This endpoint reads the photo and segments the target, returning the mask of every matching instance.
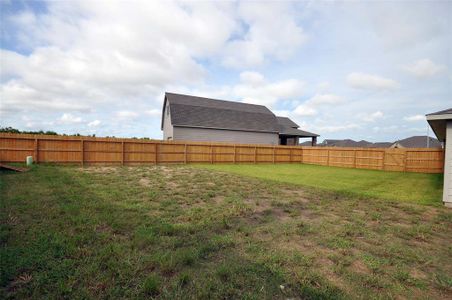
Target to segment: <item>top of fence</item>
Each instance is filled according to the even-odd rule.
[[[376,148],[354,147],[334,147],[312,146],[299,146],[277,145],[253,144],[239,144],[223,142],[209,142],[187,141],[166,141],[154,139],[130,138],[104,137],[78,136],[52,135],[32,134],[0,133],[0,138],[22,139],[27,140],[48,140],[83,141],[114,142],[120,143],[124,142],[129,143],[154,144],[185,145],[213,146],[236,147],[249,147],[272,148],[279,147],[284,148],[321,150],[352,151],[372,151],[379,152],[392,151],[397,152],[404,151],[420,152],[429,151],[427,152],[443,151],[443,148]]]

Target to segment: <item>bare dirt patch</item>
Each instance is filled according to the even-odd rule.
[[[91,166],[87,167],[80,168],[77,170],[88,173],[101,174],[105,174],[114,173],[118,171],[118,167],[108,166]]]
[[[151,183],[150,179],[146,178],[142,178],[139,180],[139,184],[142,186],[148,187],[152,184]]]
[[[367,266],[360,260],[355,260],[350,267],[353,271],[353,272],[363,274],[370,274],[371,272]]]

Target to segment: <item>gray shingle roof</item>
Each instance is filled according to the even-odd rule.
[[[169,101],[170,107],[171,122],[174,126],[197,127],[248,131],[265,132],[279,132],[279,127],[276,117],[266,106],[205,98],[201,97],[170,93],[165,93],[165,101]]]
[[[376,142],[369,146],[369,148],[388,148],[394,143],[388,142]]]
[[[437,115],[448,114],[452,114],[452,108],[451,108],[444,110],[428,114],[427,115],[427,116],[432,115]]]
[[[278,116],[277,119],[279,127],[279,134],[287,135],[291,135],[303,137],[313,137],[320,136],[316,134],[298,129],[299,126],[294,122],[290,119],[286,117],[282,117]]]
[[[426,148],[427,146],[427,136],[413,136],[408,138],[400,140],[395,142],[406,148]],[[432,148],[441,148],[442,144],[436,139],[431,137],[429,137],[429,147]]]
[[[326,139],[322,142],[321,146],[336,147],[368,147],[373,144],[372,143],[364,140],[359,141],[355,141],[351,139],[337,140],[330,139]]]
[[[293,128],[299,128],[299,125],[297,124],[287,117],[277,116],[277,119],[280,126],[283,126]]]

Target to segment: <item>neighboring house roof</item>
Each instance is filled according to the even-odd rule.
[[[271,132],[278,133],[279,126],[275,115],[266,106],[236,102],[221,100],[171,93],[165,93],[165,102],[170,102],[170,111],[171,121],[173,126],[206,128],[236,130],[258,132]],[[162,118],[162,129],[163,127],[163,116]]]
[[[388,148],[392,146],[394,144],[390,142],[376,142],[369,146],[371,148]]]
[[[392,147],[400,147],[400,146],[404,148],[427,148],[427,136],[413,136],[408,138],[400,140],[395,142]],[[431,137],[428,137],[429,141],[429,148],[441,148],[442,144],[436,139]]]
[[[368,147],[373,144],[372,143],[364,140],[359,141],[355,141],[350,139],[338,140],[325,139],[320,145],[322,146],[333,147]]]
[[[433,130],[435,134],[440,141],[445,141],[446,137],[446,124],[452,120],[452,108],[451,108],[444,110],[433,113],[427,114],[426,116],[429,124]]]
[[[320,136],[316,134],[298,129],[299,127],[297,124],[290,119],[286,117],[283,117],[277,116],[277,119],[279,127],[279,134],[286,135],[290,135],[302,137],[315,137]]]

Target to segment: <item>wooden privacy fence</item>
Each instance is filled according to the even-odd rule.
[[[300,163],[354,168],[396,171],[434,173],[443,173],[444,150],[440,149],[393,149],[317,147],[285,146],[255,145],[191,142],[170,142],[155,140],[58,136],[12,134],[1,133],[0,138],[0,162],[24,162],[27,156],[33,156],[35,162],[94,164],[126,164],[189,163]]]

